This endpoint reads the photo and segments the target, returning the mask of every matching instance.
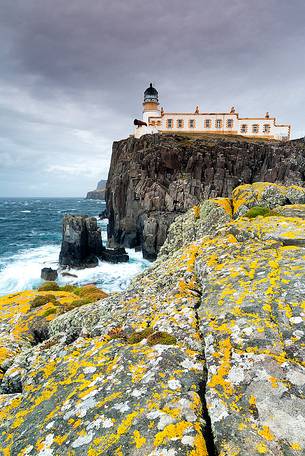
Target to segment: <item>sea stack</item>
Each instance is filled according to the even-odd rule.
[[[84,268],[97,266],[98,262],[98,256],[101,255],[104,248],[102,242],[101,233],[95,218],[82,215],[65,215],[63,221],[63,235],[59,262],[61,266],[67,266],[75,268]]]
[[[98,259],[113,263],[128,262],[129,257],[124,248],[120,248],[108,249],[103,246],[100,229],[97,224],[97,220],[93,217],[89,217],[85,215],[66,215],[63,220],[62,242],[59,260],[60,265],[64,267],[70,267],[80,269],[98,266]]]

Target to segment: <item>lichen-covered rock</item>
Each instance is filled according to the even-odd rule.
[[[305,188],[296,186],[296,185],[286,187],[282,185],[265,182],[257,182],[255,183],[242,185],[236,188],[232,193],[233,212],[235,217],[243,215],[253,206],[259,206],[271,208],[275,208],[277,206],[282,206],[286,204],[301,204],[305,203]]]
[[[172,226],[169,239],[162,253],[150,268],[134,279],[128,290],[62,314],[48,323],[48,339],[41,344],[21,349],[3,371],[3,393],[0,397],[0,445],[4,455],[33,455],[182,456],[255,456],[263,454],[277,456],[295,456],[305,454],[305,362],[304,304],[305,300],[305,248],[304,243],[305,221],[302,217],[281,215],[266,217],[232,219],[229,199],[204,202],[201,207],[193,208]]]
[[[0,393],[2,389],[1,379],[4,373],[12,363],[15,356],[19,355],[21,352],[29,350],[32,346],[42,342],[50,337],[49,327],[49,323],[59,315],[81,305],[94,300],[95,296],[100,299],[106,297],[107,295],[93,286],[80,288],[76,287],[71,287],[71,291],[58,290],[56,291],[49,291],[29,290],[0,297]],[[80,298],[84,298],[83,302],[80,302]]]
[[[200,238],[205,235],[211,234],[215,234],[218,228],[222,226],[231,219],[232,215],[231,201],[227,198],[216,198],[205,201],[201,206],[194,206],[192,210],[176,218],[174,223],[170,226],[166,240],[160,251],[160,256],[166,255],[170,254],[193,241]]]
[[[305,204],[291,204],[293,205],[282,206],[278,206],[275,208],[275,212],[282,216],[290,217],[295,218],[305,218]]]

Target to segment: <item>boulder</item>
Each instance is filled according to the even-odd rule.
[[[65,271],[64,271],[60,274],[64,277],[71,277],[76,278],[79,277],[75,274],[70,273]]]
[[[63,229],[62,242],[59,260],[61,266],[66,266],[76,268],[96,267],[98,263],[98,256],[101,255],[104,249],[102,242],[100,229],[98,228],[96,219],[92,217],[77,215],[65,215],[63,221]]]
[[[123,248],[118,248],[114,249],[107,249],[103,250],[101,258],[103,260],[112,263],[116,263],[127,262],[129,261],[129,257],[125,249]]]
[[[50,281],[54,281],[57,279],[58,275],[58,274],[57,270],[53,270],[53,269],[49,267],[45,267],[41,269],[41,277],[43,280]]]

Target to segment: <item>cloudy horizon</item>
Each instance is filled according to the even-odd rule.
[[[150,2],[136,0],[107,2],[103,0],[77,0],[71,3],[54,0],[14,0],[2,0],[0,23],[0,176],[0,197],[15,196],[84,196],[87,191],[94,189],[98,180],[107,178],[113,140],[123,139],[132,133],[134,117],[141,116],[143,92],[151,81],[159,90],[160,104],[168,111],[193,111],[197,103],[203,111],[223,111],[234,105],[242,116],[262,116],[267,110],[282,123],[291,123],[293,138],[304,136],[303,107],[305,103],[305,63],[302,58],[305,41],[305,3],[300,0],[289,2],[282,0],[257,1],[237,0],[212,2],[205,0],[174,0]]]

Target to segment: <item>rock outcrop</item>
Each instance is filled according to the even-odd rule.
[[[102,242],[100,229],[98,227],[96,219],[93,217],[69,215],[65,215],[63,221],[63,229],[62,242],[59,260],[60,266],[67,266],[75,268],[95,267],[98,263],[98,256],[101,255],[104,248]]]
[[[58,275],[58,274],[57,270],[53,270],[53,269],[49,267],[45,267],[41,269],[41,277],[43,280],[50,281],[54,281],[57,279]]]
[[[65,215],[63,221],[63,229],[62,242],[59,260],[60,265],[64,267],[70,267],[80,269],[94,267],[98,265],[98,259],[113,263],[128,262],[129,257],[124,248],[107,249],[103,246],[100,229],[97,224],[97,220],[93,217],[77,215]]]
[[[192,208],[173,223],[158,259],[123,292],[59,315],[50,321],[47,328],[48,340],[36,345],[20,348],[17,354],[5,354],[2,358],[2,384],[7,385],[0,398],[0,446],[4,455],[50,455],[165,456],[257,456],[263,454],[277,456],[296,456],[305,454],[305,405],[304,396],[305,374],[304,352],[305,252],[305,219],[304,189],[262,183],[236,189],[231,198],[214,198]],[[19,310],[16,296],[11,295],[7,304],[11,317],[9,327],[3,311],[0,322],[2,329],[15,333]],[[258,204],[273,208],[270,216],[247,218],[249,208]],[[287,197],[292,192],[295,198],[291,206]]]
[[[243,183],[252,183],[256,181],[266,181],[300,185],[304,185],[305,163],[305,140],[275,143],[243,141],[229,138],[223,139],[195,139],[171,135],[146,135],[139,139],[131,138],[114,143],[110,170],[107,183],[106,198],[109,219],[108,236],[111,245],[142,248],[144,257],[154,259],[166,239],[168,228],[176,217],[204,199],[224,196],[227,197],[235,187]]]

